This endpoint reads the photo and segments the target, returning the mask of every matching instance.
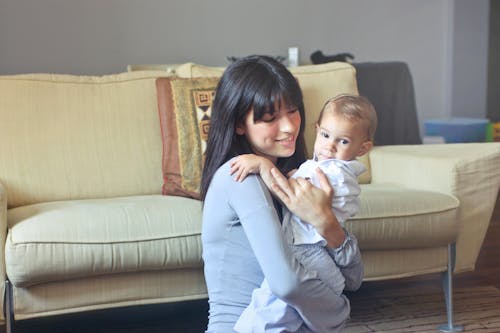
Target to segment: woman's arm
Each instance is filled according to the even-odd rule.
[[[316,170],[321,188],[317,188],[305,179],[301,178],[291,179],[286,179],[275,167],[270,171],[274,181],[271,186],[273,193],[286,205],[289,210],[303,220],[313,225],[316,229],[326,240],[329,248],[337,248],[343,244],[346,236],[344,231],[334,214],[331,208],[331,203],[333,195],[333,190],[325,174],[318,167]]]
[[[274,207],[270,193],[260,177],[253,175],[248,176],[243,182],[235,182],[229,174],[229,168],[221,173],[226,175],[231,181],[226,182],[226,191],[228,195],[230,205],[236,213],[255,256],[273,293],[296,309],[313,332],[339,332],[344,325],[349,315],[349,304],[345,296],[336,294],[327,284],[320,280],[316,272],[309,272],[296,260],[285,240],[280,223]],[[245,257],[240,259],[245,262]]]
[[[278,198],[295,214],[305,221],[312,224],[321,235],[326,239],[328,244],[327,249],[344,276],[346,285],[345,289],[350,291],[359,289],[364,275],[364,269],[360,252],[356,238],[343,229],[336,218],[331,208],[331,201],[333,194],[333,190],[326,175],[318,167],[316,171],[321,188],[315,187],[306,180],[301,178],[293,179],[287,179],[276,169],[271,170],[273,181],[271,188]]]

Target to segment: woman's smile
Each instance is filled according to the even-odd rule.
[[[275,140],[278,142],[283,146],[287,148],[294,148],[295,146],[295,138],[294,136],[290,136],[285,138]]]

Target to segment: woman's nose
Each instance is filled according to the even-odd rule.
[[[280,130],[283,132],[293,132],[297,129],[294,127],[296,127],[295,123],[288,115],[284,115],[286,116],[281,117],[280,122]]]

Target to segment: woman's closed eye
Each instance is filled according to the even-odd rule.
[[[269,123],[273,122],[276,118],[277,117],[273,114],[269,113],[265,113],[260,120],[260,121],[264,122]]]

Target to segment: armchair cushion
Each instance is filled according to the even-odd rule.
[[[375,250],[402,249],[435,247],[451,243],[455,240],[458,232],[457,213],[460,202],[453,195],[423,190],[418,190],[389,184],[379,185],[368,184],[362,185],[360,213],[346,222],[346,228],[356,235],[362,250]]]

